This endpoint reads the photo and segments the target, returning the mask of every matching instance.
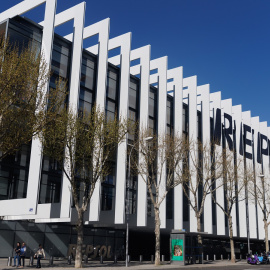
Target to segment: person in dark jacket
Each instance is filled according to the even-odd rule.
[[[14,258],[14,263],[13,267],[17,267],[15,266],[19,267],[20,265],[20,257],[21,247],[20,242],[17,242],[17,244],[15,248],[14,249],[15,253]],[[17,261],[17,266],[16,263],[16,259]]]
[[[24,242],[23,242],[21,247],[20,258],[20,264],[23,268],[25,265],[25,260],[26,250],[26,246]]]

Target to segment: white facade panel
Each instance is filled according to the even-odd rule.
[[[179,67],[174,69],[168,70],[167,75],[167,80],[172,79],[174,80],[167,83],[167,91],[173,91],[174,117],[174,135],[181,139],[183,126],[182,120],[183,110],[182,102],[183,98],[183,67]],[[180,184],[174,188],[174,229],[183,229],[183,194],[182,185]],[[181,162],[178,166],[182,166]]]
[[[224,113],[227,113],[228,115],[232,115],[232,101],[231,99],[221,100],[222,116],[222,122],[224,126],[224,130],[225,129],[229,128],[230,123],[229,122],[225,120]],[[232,208],[231,213],[233,225],[233,236],[237,236],[237,230],[236,211],[236,204],[234,204]],[[228,134],[228,135],[231,139],[233,142],[233,134]],[[225,139],[224,145],[228,148],[228,143]],[[234,195],[236,195],[235,191],[234,190]],[[233,164],[231,164],[231,167],[233,167]],[[226,151],[228,150],[227,148]],[[226,216],[225,218],[227,218]]]
[[[148,128],[149,110],[149,89],[150,67],[150,59],[151,47],[152,46],[148,45],[131,51],[131,56],[130,60],[132,61],[140,58],[140,64],[130,68],[131,74],[136,75],[140,75],[140,105],[139,114],[140,124],[139,129],[144,130]],[[147,226],[147,188],[146,184],[141,175],[138,175],[138,188],[137,211],[137,226]],[[139,149],[139,160],[142,160],[142,155]]]
[[[253,238],[257,238],[256,219],[256,211],[254,203],[249,199],[248,200],[248,204],[247,204],[249,215],[249,227],[250,237]],[[243,124],[247,125],[251,127],[252,127],[251,118],[251,112],[249,111],[245,111],[247,112],[242,112],[242,116]],[[253,163],[252,159],[248,159],[246,156],[246,167],[249,168],[253,167]],[[251,132],[247,132],[246,137],[246,139],[251,141],[252,143],[252,130]],[[243,146],[243,148],[245,152],[245,148],[247,152],[252,154],[252,145],[251,147],[247,145],[244,148]],[[244,133],[243,136],[245,136]],[[246,194],[247,196],[249,195],[247,194]]]
[[[200,102],[197,103],[201,105],[202,121],[202,141],[203,145],[209,145],[211,141],[210,128],[210,86],[211,85],[207,84],[206,85],[202,85],[197,87],[197,95],[200,96]],[[212,198],[211,194],[207,194],[205,199],[204,208],[204,232],[211,234],[213,231],[212,222],[213,224],[212,215]],[[210,156],[207,156],[207,153],[203,153],[203,159],[210,159]],[[203,172],[204,174],[207,172]]]
[[[119,105],[119,115],[123,117],[127,117],[128,113],[128,93],[130,78],[130,59],[131,37],[131,33],[127,33],[125,34],[109,40],[109,50],[119,47],[121,47],[120,51],[121,55],[120,62],[115,62],[112,64],[119,65],[120,63],[120,68],[121,74],[120,78]],[[125,207],[126,185],[126,163],[127,143],[126,139],[118,146],[117,157],[116,185],[115,202],[115,224],[123,224],[125,221]],[[113,62],[110,58],[108,62]]]
[[[221,207],[216,206],[216,219],[217,235],[225,235],[225,216],[223,212],[220,208]],[[214,120],[214,127],[216,123],[216,115],[217,109],[221,109],[221,92],[216,92],[210,94],[211,109],[212,109]],[[224,208],[224,187],[222,186],[223,180],[222,176],[218,179],[216,179],[216,185],[221,187],[216,190],[216,199],[219,204]],[[216,144],[216,150],[219,155],[222,150],[222,137],[220,141],[220,146]]]
[[[267,121],[263,122],[258,123],[260,124],[261,143],[261,153],[265,148],[268,153],[267,156],[262,153],[261,154],[262,169],[261,172],[257,172],[257,177],[261,174],[263,174],[265,177],[265,182],[267,182],[267,173],[269,166],[269,157],[268,155],[269,153],[268,148],[268,144],[264,139],[263,141],[262,135],[267,136],[268,132]],[[264,217],[263,216],[262,210],[258,206],[258,210],[260,214],[259,217],[260,217],[259,220],[261,227],[265,226],[260,222],[262,222]],[[258,235],[260,239],[265,239],[265,231],[261,229],[262,230],[258,230],[262,233]],[[258,181],[260,181],[259,178]]]
[[[260,122],[259,117],[252,117],[251,120],[252,125],[252,129],[254,130],[253,142],[254,148],[254,158],[253,156],[255,167],[254,165],[255,174],[254,172],[256,179],[256,183],[259,183],[260,179],[259,176],[261,173],[261,164],[259,163],[257,158],[259,154],[258,151],[259,150],[258,148],[259,142],[258,137],[260,134]],[[256,202],[253,201],[254,204],[257,209],[257,238],[260,239],[264,239],[264,225],[262,221],[263,221],[263,214],[259,206]]]
[[[235,127],[234,125],[235,131],[235,143],[237,158],[243,160],[243,156],[239,155],[239,151],[240,147],[242,147],[240,144],[241,131],[242,119],[242,106],[240,105],[236,105],[238,106],[233,106],[232,111],[233,121],[235,121]],[[239,216],[239,229],[240,237],[247,237],[247,230],[246,209],[246,204],[245,200],[241,200],[238,202]],[[245,197],[245,190],[240,190],[242,191],[238,191],[240,197]],[[243,164],[238,168],[243,171]]]
[[[158,123],[157,128],[158,128],[157,132],[159,136],[164,136],[166,133],[166,122],[167,100],[167,56],[159,58],[150,61],[150,70],[158,70],[156,74],[150,75],[150,84],[158,83],[157,90],[158,88],[158,103],[157,101],[158,107]],[[161,157],[159,153],[157,163],[158,163],[159,171],[157,177],[159,184],[159,192],[160,192],[159,196],[162,197],[162,196],[166,190],[166,163],[161,161]],[[164,199],[160,206],[160,214],[161,228],[166,228],[166,199]]]
[[[191,77],[185,78],[183,80],[183,88],[187,88],[188,96],[188,100],[189,122],[189,128],[188,132],[189,138],[190,143],[194,144],[196,148],[198,130],[197,119],[197,79],[196,75]],[[196,169],[193,164],[192,160],[198,160],[197,156],[198,154],[197,149],[194,151],[192,151],[191,155],[195,155],[193,157],[189,157],[190,162],[189,167],[192,172],[191,177],[190,185],[192,186],[191,189],[195,190],[196,188],[196,182],[197,174],[195,173]],[[190,232],[196,232],[197,230],[197,221],[194,210],[193,210],[191,206],[190,207]],[[193,199],[193,195],[190,191],[190,199],[193,200],[195,199],[198,200],[198,197]],[[193,204],[194,206],[194,201]]]
[[[42,158],[41,151],[42,147],[40,142],[38,138],[34,138],[32,141],[29,171],[28,182],[27,195],[26,199],[20,199],[20,203],[16,200],[0,201],[0,216],[11,215],[35,215],[37,210],[38,199],[39,189],[39,185],[40,175],[41,166]],[[16,5],[4,12],[0,14],[0,21],[2,21],[15,16],[20,15],[28,11],[33,9],[41,4],[46,2],[44,18],[46,25],[43,29],[43,34],[41,46],[41,49],[44,54],[44,59],[47,63],[51,62],[52,47],[53,41],[54,28],[54,24],[56,8],[56,0],[32,1],[26,0]],[[48,88],[48,83],[44,87],[44,92],[47,92]],[[17,208],[18,202],[21,207]]]

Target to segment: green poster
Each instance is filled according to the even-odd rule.
[[[183,261],[183,239],[172,239],[171,242],[171,252],[172,252],[171,256],[171,260],[174,261]]]

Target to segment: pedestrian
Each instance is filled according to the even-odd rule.
[[[21,247],[20,242],[17,242],[16,247],[14,249],[15,253],[14,258],[14,263],[13,267],[17,267],[15,266],[19,267],[20,265],[20,253]],[[17,261],[17,266],[16,263],[16,259]]]
[[[23,242],[21,247],[20,258],[20,263],[21,267],[24,267],[25,265],[25,260],[26,250],[26,246],[24,242]]]
[[[37,251],[34,256],[36,259],[37,257],[37,264],[36,268],[41,268],[41,264],[40,261],[43,257],[45,260],[45,254],[44,249],[43,249],[41,244],[39,244],[39,247]]]

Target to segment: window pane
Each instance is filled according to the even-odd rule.
[[[95,63],[91,60],[87,58],[84,56],[83,55],[82,64],[83,65],[93,69],[95,68]]]
[[[115,117],[115,113],[108,111],[107,110],[106,115],[108,120],[113,120]]]
[[[168,106],[167,108],[167,113],[166,111],[167,120],[167,124],[169,124],[170,126],[171,122],[171,110]]]
[[[106,110],[107,110],[114,113],[115,111],[115,103],[107,100],[106,105]]]
[[[104,187],[103,185],[102,190],[102,210],[105,211],[112,210],[113,200],[113,188],[111,187]]]
[[[94,86],[94,71],[93,69],[88,67],[84,65],[82,65],[81,78],[81,85],[82,85],[89,89],[93,90]]]
[[[129,89],[129,107],[134,108],[132,109],[136,109],[137,101],[137,92],[134,90],[130,88]]]
[[[81,99],[89,103],[92,103],[92,92],[84,90],[85,89],[81,89],[80,92],[80,99]]]
[[[153,119],[149,119],[149,128],[154,129],[154,120]]]
[[[137,84],[130,81],[130,88],[134,89],[132,90],[137,90]]]
[[[60,53],[54,50],[53,49],[52,58],[52,63],[51,65],[53,73],[54,73],[64,78],[68,77],[67,76],[68,57],[67,56]]]
[[[154,108],[155,103],[154,105],[154,100],[150,98],[149,101],[149,114],[151,117],[155,117],[154,113],[155,111],[155,106]]]
[[[108,97],[114,100],[116,99],[117,82],[114,80],[110,78],[108,78],[107,94],[107,98]]]
[[[55,203],[60,202],[61,180],[61,178],[46,174],[42,174],[41,184],[40,189],[39,203]]]
[[[6,32],[6,22],[5,22],[1,24],[0,27],[0,37],[4,37]]]
[[[129,110],[129,119],[134,120],[132,121],[136,121],[136,112],[135,112],[131,110]]]
[[[92,108],[92,104],[87,102],[80,99],[79,102],[79,111],[81,112],[85,111],[86,112],[91,113]]]
[[[117,75],[114,71],[110,70],[109,69],[108,74],[109,78],[111,78],[115,80],[117,80],[118,75],[117,77]]]

